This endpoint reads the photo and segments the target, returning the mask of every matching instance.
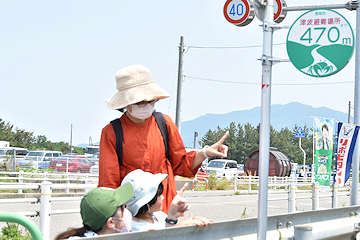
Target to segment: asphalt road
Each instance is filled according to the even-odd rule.
[[[189,190],[184,193],[184,197],[186,197],[191,206],[190,211],[184,215],[185,220],[191,212],[195,216],[203,216],[218,221],[236,220],[242,218],[250,218],[257,217],[257,204],[258,194],[249,195],[245,194],[238,195],[234,195],[232,191],[194,191]],[[74,213],[70,214],[57,214],[51,216],[50,231],[50,239],[52,239],[59,233],[70,227],[81,227],[82,223],[81,218],[79,213]],[[279,200],[288,198],[288,194],[284,192],[279,192],[272,195],[269,191],[268,204],[268,215],[274,215],[288,213],[288,204],[287,200]],[[40,210],[40,204],[20,203],[7,203],[0,206],[0,211],[7,212],[26,212]],[[306,199],[297,199],[296,206],[297,211],[310,211],[312,207],[311,197],[311,193],[297,193],[295,197],[309,197]],[[52,210],[75,209],[79,209],[80,200],[75,201],[53,201],[51,208]],[[320,209],[331,208],[331,199],[330,194],[320,193]],[[338,202],[338,207],[349,206],[350,200],[350,196],[340,196]],[[32,217],[35,223],[39,225],[40,217]],[[0,227],[5,225],[1,222]],[[326,195],[330,197],[321,197]],[[247,191],[242,192],[246,193]]]

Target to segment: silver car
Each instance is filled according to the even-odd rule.
[[[62,152],[58,151],[48,151],[44,150],[46,151],[31,151],[26,155],[24,159],[19,161],[19,167],[23,167],[31,169],[31,168],[38,169],[45,169],[49,168],[49,165],[50,161],[57,157],[62,156]]]

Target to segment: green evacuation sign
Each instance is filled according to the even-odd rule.
[[[343,69],[349,61],[353,53],[354,47],[354,33],[348,21],[341,14],[329,9],[316,9],[307,12],[300,16],[293,24],[289,30],[286,43],[288,55],[290,60],[295,67],[302,72],[310,76],[317,77],[324,77],[332,75]]]

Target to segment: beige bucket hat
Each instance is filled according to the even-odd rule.
[[[106,100],[108,108],[113,109],[121,109],[129,105],[137,103],[143,101],[150,101],[158,98],[163,99],[169,97],[169,94],[163,89],[154,83],[154,81],[148,68],[144,66],[140,65],[134,65],[123,68],[116,73],[116,87],[119,91],[113,95],[108,99]]]

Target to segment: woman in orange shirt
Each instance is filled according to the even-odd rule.
[[[177,129],[170,117],[164,114],[168,135],[168,148],[170,161],[166,158],[164,141],[159,128],[153,115],[155,101],[169,97],[166,91],[155,84],[149,70],[145,66],[137,65],[125,67],[116,73],[116,80],[118,92],[114,94],[111,98],[107,100],[107,106],[111,109],[115,109],[125,113],[120,118],[123,135],[122,150],[122,165],[119,164],[116,146],[116,138],[113,126],[109,124],[103,128],[100,143],[99,172],[99,187],[106,187],[115,188],[119,187],[124,177],[130,172],[136,169],[140,169],[154,174],[159,173],[168,174],[168,179],[163,182],[164,186],[164,200],[163,211],[167,212],[172,200],[176,195],[175,175],[186,177],[194,177],[203,160],[208,157],[226,157],[228,148],[223,144],[228,134],[228,132],[216,143],[211,146],[206,146],[200,151],[187,152]]]

